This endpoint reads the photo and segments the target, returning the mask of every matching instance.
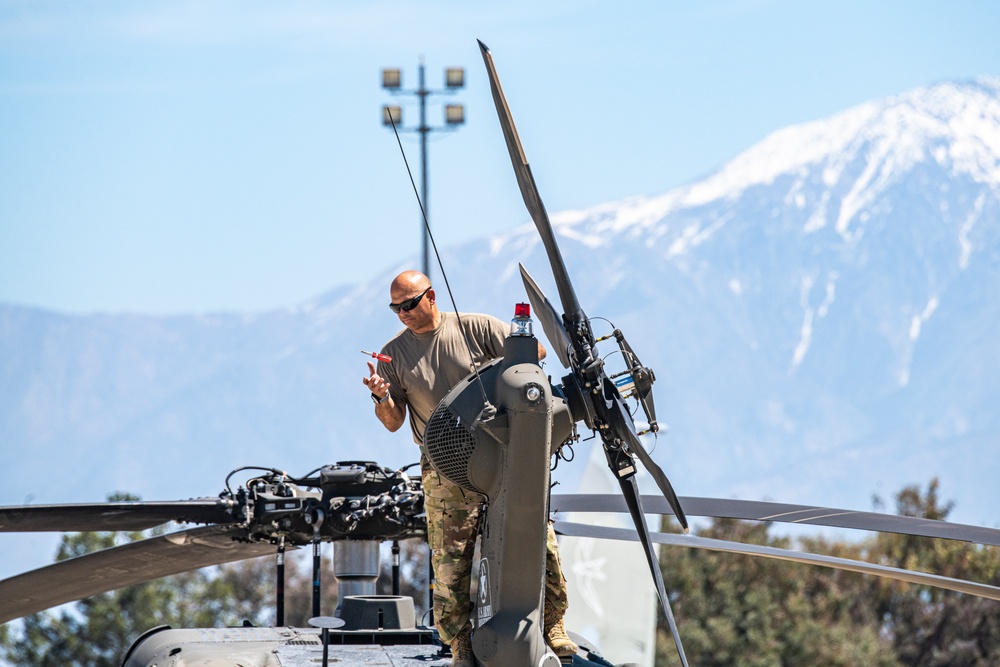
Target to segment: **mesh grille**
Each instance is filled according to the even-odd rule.
[[[475,446],[475,440],[473,434],[461,424],[459,417],[452,411],[446,403],[441,402],[426,425],[424,441],[431,463],[441,474],[454,483],[466,489],[475,490],[468,477],[469,461]]]

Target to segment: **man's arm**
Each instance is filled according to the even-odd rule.
[[[400,429],[405,421],[405,407],[401,404],[396,403],[390,394],[388,400],[375,406],[375,414],[380,421],[390,432],[394,432]]]
[[[406,412],[404,404],[398,403],[393,399],[389,390],[391,385],[388,381],[377,373],[373,362],[368,362],[370,375],[362,380],[374,397],[386,400],[375,404],[375,414],[382,424],[391,432],[399,430],[405,421]]]

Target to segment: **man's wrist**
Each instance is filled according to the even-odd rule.
[[[388,401],[390,397],[390,395],[388,392],[384,397],[380,397],[373,392],[371,394],[372,400],[376,405],[380,405]]]

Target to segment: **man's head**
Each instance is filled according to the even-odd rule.
[[[391,307],[405,327],[416,333],[421,333],[433,330],[440,322],[441,315],[436,305],[436,295],[426,275],[411,269],[400,274],[391,282],[390,289]]]

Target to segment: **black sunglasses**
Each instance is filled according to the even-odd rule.
[[[423,292],[416,296],[399,303],[390,303],[389,306],[393,313],[407,312],[413,309],[417,306],[424,296],[431,288],[431,285],[423,291]]]

